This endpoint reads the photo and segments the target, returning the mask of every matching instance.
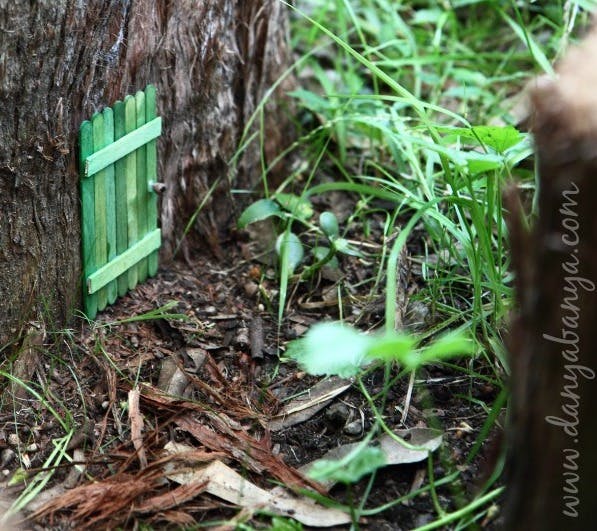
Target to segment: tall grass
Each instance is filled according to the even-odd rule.
[[[384,232],[387,242],[414,212],[431,204],[422,217],[424,232],[419,256],[425,285],[418,297],[431,303],[437,321],[453,322],[452,316],[472,329],[482,351],[500,339],[500,332],[513,302],[506,230],[501,199],[504,184],[514,179],[533,194],[535,173],[521,162],[533,153],[528,135],[515,129],[514,97],[533,75],[552,72],[551,60],[557,57],[577,26],[587,23],[585,8],[593,2],[543,2],[439,1],[399,2],[387,0],[333,1],[301,0],[293,8],[293,48],[308,53],[300,61],[299,76],[303,86],[292,94],[304,109],[311,126],[297,144],[310,159],[311,175],[316,171],[332,176],[334,182],[313,186],[309,177],[302,193],[308,197],[334,190],[352,191],[359,196],[360,218],[366,218],[374,197],[395,203]],[[292,176],[277,191],[292,185]],[[379,267],[385,269],[388,252]]]
[[[266,167],[263,176],[266,197],[291,189],[305,200],[334,191],[351,192],[355,197],[355,211],[346,224],[359,220],[365,232],[369,218],[383,210],[385,222],[378,261],[379,269],[370,285],[379,290],[381,276],[395,278],[396,256],[390,251],[392,240],[416,214],[421,221],[408,237],[412,260],[421,266],[421,288],[415,296],[430,309],[434,324],[422,334],[429,336],[456,326],[467,330],[475,340],[477,356],[464,367],[452,366],[473,378],[483,378],[502,390],[492,404],[483,405],[488,416],[468,459],[475,458],[507,400],[503,379],[509,370],[502,339],[513,304],[512,278],[502,196],[504,184],[516,181],[533,205],[537,179],[532,162],[532,142],[516,121],[517,95],[532,76],[553,73],[552,63],[588,22],[588,9],[597,5],[595,1],[508,2],[468,0],[402,2],[395,0],[296,0],[292,6],[292,48],[302,55],[295,65],[301,87],[292,93],[302,110],[303,135],[293,146],[307,161],[309,176],[298,190],[295,173],[276,189],[269,189]],[[440,511],[438,520],[424,529],[438,528],[449,523],[461,528],[485,515],[498,490],[490,490],[499,476],[499,468],[474,500],[450,515]],[[284,298],[291,273],[281,268]],[[284,230],[295,230],[293,215]],[[393,322],[394,313],[387,306],[386,315]],[[322,175],[326,182],[315,184]]]

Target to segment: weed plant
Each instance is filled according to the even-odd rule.
[[[502,195],[505,184],[515,182],[530,204],[535,206],[536,178],[531,139],[525,131],[524,99],[518,95],[533,76],[553,74],[552,64],[588,23],[588,10],[597,6],[595,1],[540,1],[423,0],[411,2],[392,0],[296,0],[292,5],[292,47],[299,55],[295,68],[301,87],[290,94],[299,104],[302,136],[289,150],[297,150],[306,163],[276,188],[270,187],[267,167],[263,173],[264,200],[255,203],[241,216],[241,226],[272,216],[279,218],[280,293],[279,318],[284,314],[290,280],[301,280],[348,248],[341,234],[347,225],[359,226],[367,236],[375,216],[384,216],[382,247],[376,259],[380,269],[370,281],[372,295],[386,282],[386,334],[394,334],[397,254],[396,235],[409,249],[412,261],[420,264],[422,288],[415,296],[431,310],[434,324],[418,336],[418,341],[455,328],[472,339],[474,356],[451,367],[471,378],[481,378],[501,390],[491,404],[482,403],[487,419],[466,461],[470,462],[479,452],[507,399],[504,383],[508,365],[502,340],[513,305],[512,279]],[[463,529],[491,515],[502,463],[475,497],[448,514],[436,501],[437,520],[419,529],[446,528]],[[349,192],[355,196],[355,209],[347,220],[313,220],[312,199],[333,191]],[[312,373],[338,373],[337,367],[308,366],[306,350],[296,346],[294,356]],[[326,243],[321,251],[304,252],[306,233]],[[362,500],[356,509],[359,514],[371,513]],[[430,478],[432,495],[436,484],[446,478]]]

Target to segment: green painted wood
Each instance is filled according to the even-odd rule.
[[[88,277],[87,282],[87,288],[89,293],[93,294],[107,285],[115,278],[119,276],[160,247],[161,243],[161,233],[160,229],[156,229],[148,234],[140,241],[135,244],[123,253],[117,256],[107,264]]]
[[[160,136],[161,132],[161,116],[146,124],[144,118],[140,127],[113,143],[87,157],[85,164],[85,175],[89,177],[115,162],[129,153],[136,150],[150,141]],[[142,91],[137,94],[144,94]]]
[[[116,102],[112,108],[106,108],[81,125],[79,151],[81,182],[82,255],[84,282],[84,303],[87,316],[92,319],[109,303],[113,303],[116,298],[157,272],[161,233],[157,226],[157,196],[150,185],[157,181],[157,137],[161,132],[161,119],[156,116],[156,89],[150,84],[145,91]]]
[[[147,218],[148,230],[151,231],[157,228],[158,208],[158,199],[157,194],[150,186],[157,181],[157,142],[155,139],[148,142],[146,146],[146,161],[147,159],[146,176],[147,184],[149,192],[149,199],[147,207]],[[146,121],[149,123],[156,118],[157,113],[156,104],[156,88],[152,85],[148,85],[145,90],[146,106]],[[148,256],[148,275],[153,276],[157,273],[158,267],[158,253],[154,252]]]
[[[137,148],[136,152],[137,160],[137,216],[139,235],[142,239],[148,231],[147,214],[147,205],[149,198],[149,192],[147,188],[146,171],[147,164],[146,155],[146,146],[144,145]],[[136,106],[136,120],[137,128],[142,128],[145,123],[145,93],[142,91],[138,91],[135,96]],[[144,282],[148,275],[148,262],[146,258],[139,261],[137,268],[138,272],[138,282]]]
[[[128,248],[127,211],[127,187],[125,161],[124,157],[114,163],[115,178],[116,202],[116,251],[118,255],[122,254]],[[125,136],[126,132],[125,123],[125,105],[123,101],[118,101],[113,105],[114,117],[114,139],[117,140]],[[128,276],[125,272],[117,278],[118,293],[119,297],[125,295],[128,290]]]
[[[116,204],[115,181],[115,172],[114,165],[110,164],[104,168],[106,192],[106,214],[107,262],[109,262],[115,258],[117,254],[116,221]],[[111,146],[114,142],[114,120],[112,108],[107,107],[102,112],[104,119],[104,146]],[[108,304],[113,304],[118,296],[116,278],[106,286]]]
[[[106,180],[105,171],[102,170],[96,174],[94,178],[95,202],[94,206],[95,218],[95,264],[98,269],[106,264],[107,260],[107,238],[106,215]],[[104,119],[102,114],[97,113],[92,117],[93,139],[94,150],[99,150],[105,146],[104,141]],[[107,306],[107,293],[105,289],[97,292],[97,308],[100,312]]]
[[[94,181],[91,179],[82,179],[80,183],[81,203],[82,243],[83,281],[96,270],[95,261],[95,218]],[[79,160],[84,161],[93,151],[93,129],[90,121],[84,121],[81,125],[79,133]],[[94,319],[97,312],[97,294],[88,294],[84,288],[83,295],[84,311],[88,318]],[[82,177],[84,173],[84,169],[83,164],[80,164],[80,172]]]
[[[129,247],[139,241],[137,209],[136,158],[136,153],[133,152],[124,157],[125,165],[127,215],[127,223],[128,243]],[[130,95],[124,99],[125,107],[125,129],[126,133],[132,132],[136,127],[136,101],[134,97]],[[129,289],[133,289],[136,285],[138,281],[138,272],[136,267],[131,267],[127,273]]]

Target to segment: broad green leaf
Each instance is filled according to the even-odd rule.
[[[395,333],[390,333],[375,340],[368,351],[367,356],[375,359],[379,359],[385,361],[399,361],[410,353],[415,349],[417,341],[412,336]]]
[[[321,246],[317,246],[312,249],[312,253],[316,261],[320,262],[324,260],[328,257],[330,253],[330,248]],[[333,254],[330,259],[322,265],[335,269],[339,269],[339,263],[337,257]]]
[[[386,465],[386,458],[381,448],[368,446],[359,449],[340,460],[321,460],[314,463],[308,474],[309,476],[317,481],[332,481],[347,484],[355,483],[365,476]]]
[[[253,203],[246,208],[240,216],[237,223],[238,227],[241,229],[252,223],[263,220],[272,216],[276,216],[281,217],[281,210],[279,205],[275,202],[269,199],[262,199]]]
[[[337,238],[332,241],[334,248],[337,252],[352,256],[363,257],[362,253],[356,249],[353,248],[346,239],[342,238]]]
[[[298,362],[305,371],[313,375],[335,375],[343,377],[350,377],[359,373],[374,339],[350,327],[336,323],[320,323],[313,326],[303,338],[290,343],[287,355]]]
[[[492,149],[499,153],[503,153],[523,140],[525,136],[512,126],[473,126],[472,128],[448,127],[441,127],[440,132],[446,135],[445,140],[450,141],[455,138],[459,138],[468,144],[481,145]]]
[[[307,220],[313,216],[314,212],[311,202],[307,199],[293,194],[279,193],[275,195],[275,200],[286,210],[292,214],[292,215],[301,220]]]
[[[438,361],[456,356],[465,355],[471,355],[474,351],[474,344],[470,339],[460,332],[450,332],[438,338],[431,344],[424,349],[421,354],[422,362],[426,363],[434,361]]]
[[[430,24],[434,24],[438,23],[441,19],[445,12],[446,11],[441,9],[435,8],[437,9],[419,9],[415,11],[414,16],[410,19],[410,23],[414,25],[417,24],[421,25]]]
[[[406,368],[415,369],[420,366],[429,363],[437,362],[452,357],[472,354],[474,351],[473,342],[460,332],[451,332],[437,339],[430,345],[417,351],[413,350],[407,353],[399,360]]]
[[[301,523],[300,523],[295,520],[287,519],[280,517],[274,516],[272,519],[270,531],[303,531],[303,527]]]
[[[515,127],[511,126],[497,127],[499,126],[473,126],[473,133],[481,141],[483,145],[490,147],[499,153],[503,153],[508,149],[517,144],[523,139],[523,135]]]
[[[324,98],[310,91],[303,89],[299,89],[288,93],[293,97],[301,101],[302,105],[314,112],[319,112],[333,110],[338,104],[333,104],[326,98]]]
[[[338,221],[335,215],[332,212],[326,211],[321,213],[319,219],[319,223],[323,231],[327,237],[331,240],[338,238],[339,234],[339,226]]]
[[[18,468],[13,474],[11,478],[10,478],[8,482],[8,486],[12,486],[21,484],[26,482],[29,475],[29,474],[26,470],[22,468]]]
[[[449,88],[445,91],[444,96],[447,97],[464,100],[477,101],[491,96],[491,93],[481,87],[464,85],[456,85]]]
[[[491,153],[481,153],[474,151],[467,152],[463,152],[464,157],[465,157],[470,174],[474,176],[486,172],[500,169],[504,167],[505,162],[502,156]]]
[[[304,252],[302,244],[298,236],[291,232],[284,232],[277,237],[276,244],[276,250],[280,258],[281,263],[286,263],[287,270],[286,273],[291,274],[302,260],[304,255]]]
[[[535,150],[534,149],[530,135],[524,133],[520,142],[509,148],[508,148],[504,154],[508,167],[511,168],[515,166],[519,163],[533,154]]]
[[[476,69],[462,68],[453,68],[451,71],[451,76],[457,84],[461,85],[465,95],[473,93],[480,90],[489,84],[487,77],[483,73]]]

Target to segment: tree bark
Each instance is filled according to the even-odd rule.
[[[511,333],[512,404],[509,431],[509,473],[505,530],[584,530],[593,528],[597,494],[594,484],[597,468],[595,445],[597,438],[597,417],[592,408],[597,402],[595,375],[597,343],[597,221],[595,206],[597,196],[597,74],[594,58],[597,53],[597,30],[579,47],[571,51],[558,68],[558,78],[540,84],[533,93],[534,131],[540,168],[539,216],[531,232],[514,224],[511,230],[519,312]],[[510,197],[513,219],[521,219],[520,211]]]
[[[269,87],[290,66],[287,44],[287,12],[278,0],[167,1],[141,0],[44,0],[29,2],[0,1],[0,346],[19,334],[25,321],[42,317],[53,327],[61,327],[80,302],[80,222],[76,135],[81,122],[103,108],[151,83],[158,89],[158,111],[164,122],[163,133],[158,143],[159,174],[168,187],[161,201],[162,257],[171,257],[188,221],[213,185],[212,192],[193,227],[212,252],[219,253],[219,242],[235,211],[229,188],[250,189],[259,178],[261,152],[271,159],[291,131],[284,117],[282,98],[272,98],[265,124],[268,139],[262,148],[255,142],[233,168],[228,165],[250,116]]]

